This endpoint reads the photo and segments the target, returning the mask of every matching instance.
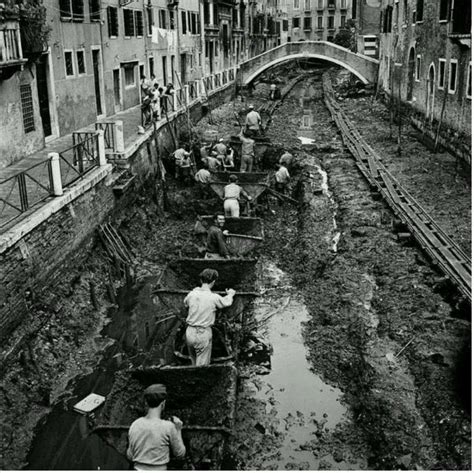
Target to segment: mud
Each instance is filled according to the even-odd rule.
[[[265,196],[257,211],[264,221],[265,239],[259,251],[264,257],[251,289],[261,291],[246,329],[253,332],[244,345],[233,434],[230,438],[226,468],[254,469],[470,469],[470,321],[460,318],[448,298],[439,293],[439,275],[417,247],[401,244],[392,229],[393,216],[388,207],[372,194],[352,158],[345,149],[323,103],[319,72],[298,86],[277,109],[267,134],[275,148],[266,150],[261,163],[272,167],[284,149],[290,149],[296,162],[289,168],[292,176],[290,194],[302,202],[300,208]],[[84,267],[78,268],[73,283],[60,284],[54,300],[46,294],[31,310],[48,322],[29,338],[28,346],[8,366],[0,397],[2,421],[2,468],[126,468],[123,458],[115,455],[96,436],[80,441],[82,419],[69,411],[90,390],[107,394],[113,385],[108,375],[96,384],[105,359],[113,362],[112,371],[140,363],[153,333],[137,322],[142,315],[152,323],[156,312],[153,292],[158,276],[169,262],[184,257],[194,258],[198,249],[193,232],[196,215],[209,214],[220,208],[219,200],[200,199],[192,190],[169,183],[165,214],[146,189],[131,207],[124,210],[119,222],[121,230],[137,254],[133,281],[114,271],[99,244]],[[426,207],[431,204],[444,224],[456,230],[467,249],[465,183],[440,171],[439,160],[423,158],[424,173],[390,152],[384,153],[384,164],[394,171],[398,166],[397,178],[410,180],[414,196],[421,198],[425,189],[435,189],[433,172],[446,184],[438,200],[433,192],[426,191]],[[239,130],[233,110],[266,102],[267,84],[258,85],[254,98],[213,109],[213,125],[226,138]],[[352,114],[360,122],[369,115],[363,101],[347,100],[359,115]],[[371,113],[371,129],[385,131],[384,113]],[[211,452],[208,458],[193,458],[202,468],[212,465],[222,451]],[[99,309],[92,307],[90,283],[94,283]],[[262,356],[245,344],[251,341],[262,348]],[[202,132],[210,126],[207,121],[196,126]],[[459,197],[464,202],[452,212]]]

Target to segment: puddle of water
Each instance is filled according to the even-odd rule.
[[[282,439],[277,460],[270,459],[262,465],[263,470],[267,467],[285,469],[288,464],[304,464],[306,469],[317,469],[320,461],[313,453],[311,448],[305,449],[301,447],[317,440],[316,433],[319,424],[332,431],[341,422],[345,420],[347,410],[339,400],[342,394],[340,390],[325,383],[318,375],[313,372],[307,358],[308,353],[303,340],[302,325],[310,317],[301,297],[297,295],[287,296],[277,299],[266,297],[255,300],[255,319],[260,321],[280,306],[281,310],[269,319],[265,324],[265,338],[272,344],[271,369],[269,373],[258,377],[260,382],[255,393],[255,398],[265,402],[267,412],[275,421],[275,427]],[[272,264],[266,263],[264,270],[264,280],[281,283],[287,277]],[[347,466],[340,463],[333,467],[339,469]],[[293,287],[291,294],[297,294]]]

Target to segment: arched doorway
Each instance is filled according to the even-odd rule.
[[[413,90],[415,78],[415,49],[411,47],[409,55],[408,68],[407,92],[407,101],[411,101],[413,98]]]
[[[427,95],[426,114],[426,118],[432,121],[433,119],[434,106],[435,86],[435,69],[434,64],[431,64],[429,70],[427,81]]]

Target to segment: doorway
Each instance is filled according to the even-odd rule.
[[[408,65],[407,96],[407,100],[410,101],[413,99],[413,91],[415,76],[415,52],[414,47],[410,49]]]
[[[427,89],[427,100],[426,113],[426,117],[429,121],[433,121],[434,104],[435,90],[435,71],[434,66],[435,65],[431,64],[429,69]]]
[[[175,77],[175,57],[173,54],[171,57],[171,78],[170,82],[173,83],[174,83]]]
[[[96,103],[97,116],[101,116],[104,113],[102,105],[101,82],[101,67],[100,50],[96,49],[92,49],[92,54],[93,65],[94,83]]]
[[[121,90],[121,86],[120,69],[114,69],[113,72],[113,76],[114,98],[114,113],[116,113],[121,110],[122,106]]]
[[[168,82],[167,69],[167,58],[168,57],[164,56],[162,58],[162,63],[163,81],[164,86],[165,88]]]
[[[184,86],[186,84],[187,76],[186,78],[187,60],[187,56],[184,52],[184,54],[181,54],[180,58],[181,66],[180,71],[181,69],[181,84]]]
[[[52,135],[52,126],[50,110],[50,96],[48,82],[48,54],[43,54],[36,66],[36,75],[39,104],[40,113],[44,135],[46,139]]]

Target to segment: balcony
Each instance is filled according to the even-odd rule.
[[[205,24],[204,26],[205,36],[207,37],[211,37],[213,38],[218,36],[219,34],[219,26],[214,24]]]
[[[14,73],[22,70],[27,60],[23,58],[21,45],[19,24],[17,20],[7,20],[0,23],[0,80],[5,80],[11,77]]]

